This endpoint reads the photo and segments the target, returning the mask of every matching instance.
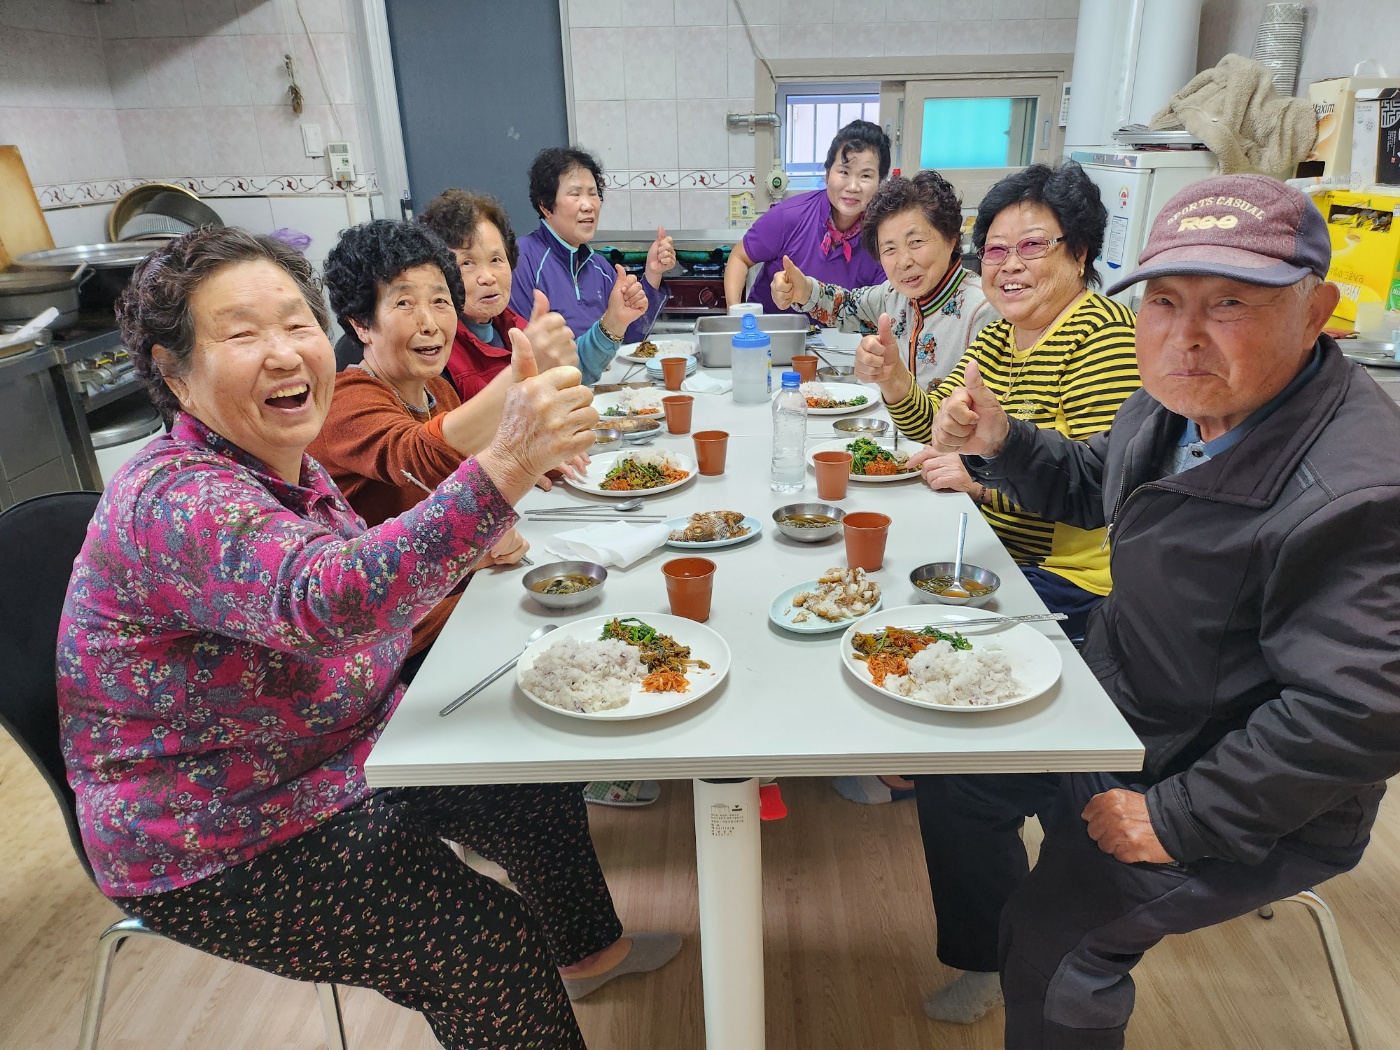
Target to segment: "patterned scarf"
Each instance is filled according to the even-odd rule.
[[[862,224],[863,214],[852,226],[844,232],[837,229],[832,218],[828,216],[825,233],[820,245],[820,250],[824,256],[830,257],[835,249],[839,249],[842,253],[846,262],[850,263],[852,256],[852,244],[857,243]]]

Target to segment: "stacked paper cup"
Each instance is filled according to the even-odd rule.
[[[1293,97],[1295,93],[1306,20],[1306,5],[1299,3],[1277,3],[1267,5],[1257,32],[1252,57],[1272,69],[1272,80],[1277,94],[1283,98]]]

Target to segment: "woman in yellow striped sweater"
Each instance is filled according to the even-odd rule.
[[[944,382],[928,393],[912,381],[883,317],[879,335],[865,339],[855,357],[858,377],[878,384],[900,432],[926,443],[939,402],[962,384],[970,360],[1010,414],[1079,440],[1109,428],[1120,404],[1140,385],[1135,356],[1133,313],[1091,289],[1099,282],[1090,264],[1102,245],[1107,216],[1097,188],[1072,161],[1056,169],[1034,165],[993,185],[979,208],[972,241],[981,259],[983,293],[1004,319],[988,324]],[[1002,1000],[997,971],[997,928],[1002,904],[1029,869],[1024,852],[1007,852],[1003,838],[987,831],[1018,825],[1050,800],[1034,775],[988,775],[977,777],[920,776],[915,786],[922,837],[938,923],[938,958],[963,974],[925,1000],[924,1010],[933,1019],[970,1024]],[[1064,625],[1072,640],[1082,638],[1085,619],[1110,589],[1109,554],[1103,530],[1087,531],[1047,522],[970,479],[959,457],[937,455],[927,448],[913,456],[933,489],[969,492],[1048,608],[1071,615]],[[982,822],[950,823],[947,816],[959,791],[977,791]],[[878,778],[887,789],[903,787],[901,778]],[[837,786],[849,798],[864,784]],[[866,789],[873,801],[885,793]]]
[[[1004,318],[987,326],[943,382],[931,391],[922,391],[904,366],[903,357],[878,335],[864,341],[856,357],[857,376],[877,383],[900,432],[921,443],[929,441],[931,421],[942,399],[963,383],[967,361],[976,360],[984,380],[1013,415],[1079,440],[1109,428],[1120,404],[1140,385],[1134,351],[1134,316],[1127,308],[1091,290],[1098,280],[1090,263],[1101,247],[1107,217],[1097,188],[1072,161],[1055,170],[1038,164],[1000,181],[987,193],[979,209],[972,241],[982,259],[982,283],[989,302]],[[935,490],[968,492],[1049,608],[1071,615],[1064,625],[1072,640],[1081,638],[1088,613],[1110,589],[1108,553],[1101,530],[1085,531],[1046,521],[1023,510],[998,493],[971,480],[958,457],[923,450],[913,458]]]

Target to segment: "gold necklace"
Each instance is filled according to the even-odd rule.
[[[409,404],[388,381],[376,375],[362,360],[352,367],[358,367],[371,377],[384,384],[401,404],[406,409],[412,413],[421,414],[430,414],[436,406],[436,398],[425,386],[424,391],[427,398],[427,407],[419,407]]]

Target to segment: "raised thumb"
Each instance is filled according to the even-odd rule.
[[[619,264],[614,264],[616,279],[615,287],[620,284],[628,275],[626,270]]]
[[[538,375],[539,371],[534,352],[528,337],[520,329],[513,329],[508,332],[512,351],[511,362],[512,380],[517,383]]]
[[[784,255],[783,260],[783,269],[789,280],[795,284],[798,278],[802,276],[801,272],[792,261],[789,256]]]
[[[879,342],[887,349],[898,349],[893,333],[891,320],[888,314],[882,313],[878,319],[877,330]]]
[[[550,308],[548,299],[544,292],[535,288],[533,295],[533,308],[527,323],[533,324],[543,319],[548,313]]]
[[[969,359],[964,372],[964,385],[974,402],[980,404],[996,404],[995,394],[986,385],[981,375],[979,366],[975,359]]]

